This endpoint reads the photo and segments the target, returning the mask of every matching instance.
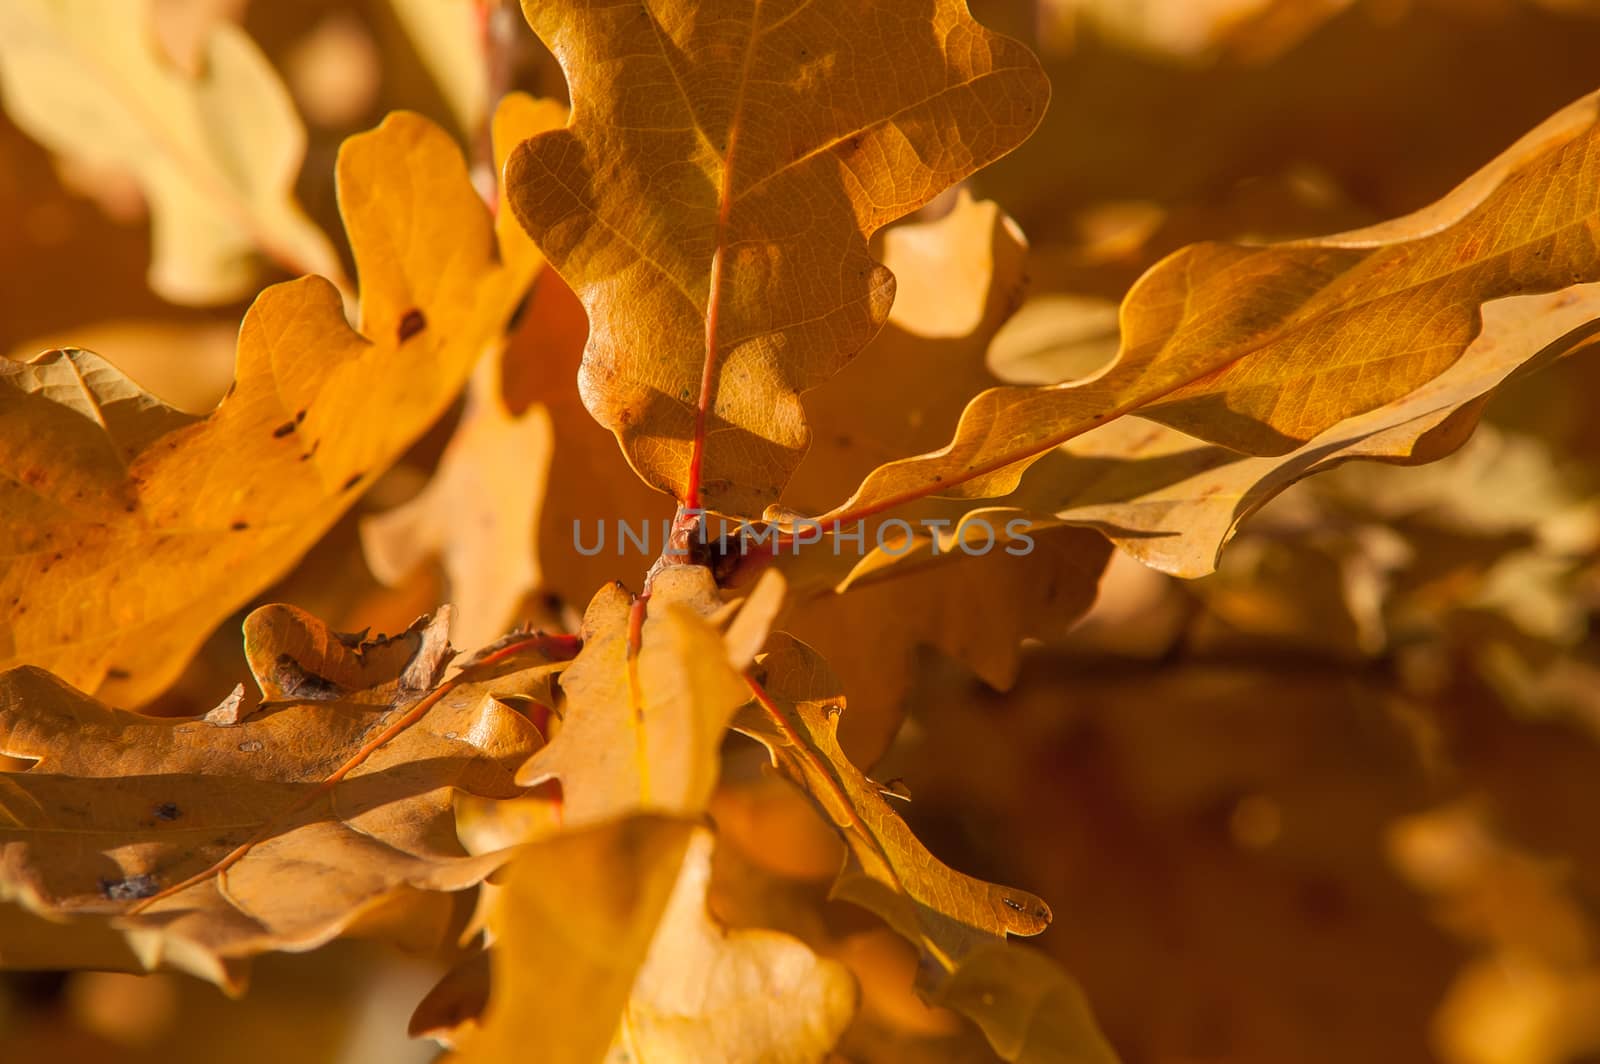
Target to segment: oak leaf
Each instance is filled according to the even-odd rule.
[[[491,988],[486,1012],[452,1060],[456,1064],[504,1064],[533,1059],[545,1064],[591,1064],[604,1059],[662,916],[670,901],[694,826],[693,821],[649,814],[590,824],[523,847],[505,870],[491,924],[495,942],[491,955]]]
[[[340,260],[326,237],[294,202],[293,189],[305,151],[305,132],[281,81],[247,34],[228,22],[216,23],[204,43],[200,73],[189,77],[158,53],[148,3],[131,0],[13,0],[0,9],[0,89],[8,111],[19,125],[57,154],[132,172],[150,203],[154,226],[150,286],[174,303],[221,303],[246,295],[259,275],[258,255],[291,270],[342,279]]]
[[[949,1003],[975,1020],[999,1049],[1017,1037],[1015,1007],[997,996],[1007,990],[1037,994],[1025,981],[994,980],[983,993],[967,994],[968,980],[985,981],[985,976],[960,977],[963,965],[989,947],[1002,946],[1008,935],[1034,935],[1044,930],[1051,918],[1049,907],[1035,895],[968,877],[949,868],[927,851],[888,805],[879,787],[853,766],[837,742],[837,720],[845,705],[837,680],[811,649],[780,634],[772,639],[752,682],[758,706],[742,710],[734,727],[767,747],[776,766],[801,786],[824,811],[846,842],[848,855],[832,894],[875,912],[921,952],[920,981],[936,999],[953,984],[959,989]],[[1101,1044],[1085,1012],[1070,1020],[1083,1047]],[[993,960],[976,961],[985,970]]]
[[[943,0],[916,21],[886,3],[821,3],[776,7],[751,0],[698,4],[667,0],[630,8],[584,0],[530,2],[524,13],[566,71],[575,109],[570,127],[532,139],[511,158],[506,179],[513,209],[542,250],[583,301],[592,325],[580,383],[585,401],[647,482],[692,505],[753,515],[775,500],[808,442],[798,393],[822,382],[870,340],[889,312],[894,278],[869,255],[866,237],[1022,142],[1041,118],[1049,89],[1031,53],[974,23],[962,2]]]
[[[614,585],[602,588],[588,607],[581,632],[584,647],[562,678],[563,705],[561,723],[550,742],[518,771],[518,782],[530,787],[556,779],[562,784],[562,824],[577,827],[640,811],[690,815],[703,811],[715,787],[723,738],[736,709],[750,698],[740,671],[754,657],[781,602],[782,581],[774,575],[753,590],[723,636],[706,620],[722,606],[711,572],[699,566],[675,565],[657,571],[646,603],[641,602]]]
[[[966,664],[992,685],[1006,688],[1014,677],[1022,639],[1060,634],[1090,606],[1108,551],[1096,536],[1043,521],[1032,522],[1037,542],[1022,544],[1003,535],[1007,519],[1025,517],[1020,511],[968,510],[965,504],[937,500],[895,513],[899,517],[943,522],[938,538],[924,530],[907,541],[901,530],[868,520],[858,543],[834,542],[777,551],[769,562],[787,574],[794,604],[782,627],[818,650],[840,676],[852,708],[841,724],[843,745],[862,764],[873,764],[897,730],[916,647],[929,644]],[[798,508],[839,495],[891,455],[936,444],[951,432],[968,397],[997,380],[986,366],[985,350],[1016,308],[1026,286],[1027,245],[1016,225],[991,201],[974,201],[962,192],[950,212],[933,221],[903,224],[884,233],[884,261],[898,279],[897,297],[887,325],[848,367],[803,398],[809,421],[827,428],[817,435],[785,494]],[[1001,541],[981,534],[986,519]],[[976,533],[958,547],[964,524]],[[885,394],[900,400],[886,409]]]
[[[493,348],[483,354],[468,384],[463,415],[429,484],[419,495],[401,506],[361,522],[363,554],[377,579],[398,587],[427,558],[440,555],[458,617],[452,628],[462,647],[482,647],[517,621],[523,598],[541,583],[534,542],[554,440],[551,419],[542,409],[511,411],[504,396],[502,363],[509,353]],[[565,109],[553,101],[528,102],[514,96],[518,106],[500,108],[495,117],[492,140],[506,150],[530,129],[556,128],[565,122]],[[544,304],[535,292],[520,312],[526,319],[517,332],[545,328]],[[503,211],[496,224],[506,244],[515,246],[521,238]],[[559,284],[559,278],[541,273],[536,286]]]
[[[1048,639],[1062,635],[1091,607],[1111,551],[1102,534],[1024,515],[1022,510],[981,508],[947,518],[947,527],[936,533],[925,532],[872,549],[834,586],[810,595],[797,594],[780,627],[816,650],[839,677],[851,707],[839,724],[841,742],[858,763],[874,765],[900,728],[902,705],[915,672],[915,650],[926,645],[965,665],[987,684],[1003,691],[1015,680],[1025,638]],[[1005,534],[1008,521],[1026,519],[1027,542]]]
[[[857,990],[849,972],[839,961],[820,958],[795,937],[765,928],[724,929],[707,911],[707,892],[711,882],[713,835],[698,828],[690,839],[677,882],[643,964],[636,977],[609,1060],[617,1064],[633,1061],[719,1061],[728,1064],[804,1064],[826,1060],[855,1013]]]
[[[828,519],[848,519],[926,496],[987,497],[1010,493],[1029,465],[1054,448],[1119,415],[1133,412],[1222,446],[1256,455],[1287,454],[1340,422],[1401,399],[1453,366],[1479,333],[1481,307],[1492,300],[1561,289],[1593,278],[1600,268],[1589,233],[1597,222],[1594,186],[1597,98],[1590,95],[1552,117],[1441,201],[1412,215],[1359,232],[1297,243],[1252,247],[1215,243],[1191,245],[1152,268],[1129,293],[1122,306],[1122,346],[1117,362],[1090,381],[1035,388],[996,388],[970,402],[952,439],[943,449],[881,466]]]
[[[1251,457],[1139,418],[1125,418],[1080,436],[1030,470],[1010,502],[1074,522],[1094,525],[1143,563],[1184,578],[1213,572],[1220,552],[1245,519],[1297,480],[1358,458],[1408,466],[1436,461],[1457,450],[1475,429],[1487,399],[1503,384],[1593,343],[1598,331],[1592,324],[1600,314],[1600,285],[1588,284],[1545,295],[1515,297],[1483,306],[1483,329],[1454,365],[1426,384],[1398,400],[1340,422],[1297,449],[1280,457]]]
[[[362,537],[368,563],[383,582],[397,586],[429,556],[440,557],[461,617],[457,631],[465,647],[482,633],[497,633],[532,609],[517,609],[537,592],[580,607],[604,584],[637,578],[651,558],[623,552],[616,530],[619,521],[634,529],[664,510],[665,498],[635,477],[611,436],[583,407],[576,382],[588,325],[582,307],[558,274],[542,270],[505,348],[475,370],[462,420],[429,486],[409,504],[363,522]]]
[[[896,297],[884,328],[846,367],[802,398],[806,421],[819,428],[784,492],[784,506],[800,512],[815,512],[845,494],[877,466],[905,454],[936,447],[949,437],[966,402],[979,391],[1001,382],[986,368],[985,351],[1021,300],[1027,284],[1028,244],[1014,222],[993,201],[975,201],[963,190],[948,213],[932,221],[911,221],[884,231],[882,261],[896,278]]]
[[[246,712],[239,692],[203,718],[160,719],[110,708],[35,667],[0,673],[0,752],[37,763],[0,776],[0,893],[49,918],[80,918],[120,931],[145,968],[172,965],[228,985],[240,978],[239,961],[266,950],[310,950],[368,919],[389,919],[399,905],[418,923],[433,894],[470,888],[501,863],[503,855],[468,855],[456,838],[451,796],[455,789],[501,799],[520,793],[512,774],[543,739],[514,703],[519,699],[551,700],[551,679],[565,662],[548,657],[539,638],[526,637],[440,683],[449,659],[443,617],[392,640],[346,639],[285,607],[265,607],[246,622],[247,638],[263,701]]]
[[[498,246],[488,213],[472,191],[461,156],[441,130],[414,114],[396,113],[375,130],[346,141],[336,171],[362,285],[361,333],[346,325],[339,295],[327,281],[312,277],[268,288],[249,310],[241,327],[235,387],[213,413],[201,420],[164,406],[95,356],[79,351],[49,352],[26,364],[0,363],[0,410],[11,429],[0,449],[0,526],[12,548],[0,568],[0,599],[10,607],[0,627],[0,666],[40,664],[70,683],[133,704],[165,688],[214,625],[291,567],[373,479],[442,413],[482,352],[496,344],[540,261],[510,220],[500,220]],[[550,116],[525,96],[506,102],[524,133]]]

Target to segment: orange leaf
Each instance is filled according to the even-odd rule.
[[[893,299],[893,277],[869,255],[866,236],[1021,143],[1042,117],[1049,87],[1030,52],[974,23],[961,0],[939,0],[924,18],[908,18],[892,0],[765,4],[759,0],[671,1],[626,5],[587,0],[527,0],[527,19],[564,66],[573,99],[572,124],[527,142],[510,160],[506,179],[515,214],[584,302],[592,325],[581,381],[585,402],[601,423],[616,433],[631,463],[649,483],[693,505],[753,514],[775,500],[808,443],[798,394],[838,371],[878,331]]]

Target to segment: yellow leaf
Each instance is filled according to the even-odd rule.
[[[173,965],[222,983],[238,980],[238,961],[263,951],[311,949],[363,922],[382,921],[402,931],[419,919],[415,911],[396,919],[395,906],[414,908],[431,893],[472,887],[504,860],[504,854],[470,856],[455,838],[452,791],[504,799],[518,794],[512,773],[542,741],[532,724],[504,700],[530,696],[549,701],[552,677],[564,664],[546,657],[541,637],[528,636],[439,683],[449,657],[441,620],[394,640],[358,647],[283,607],[268,607],[245,626],[264,702],[241,713],[241,691],[204,717],[165,720],[112,709],[32,666],[0,673],[0,753],[37,762],[0,776],[0,894],[51,918],[76,917],[121,931],[145,968]]]
[[[443,132],[416,115],[400,113],[344,144],[337,167],[341,197],[362,283],[361,333],[347,326],[337,292],[319,277],[269,287],[252,306],[241,327],[235,387],[211,415],[201,420],[163,406],[93,355],[74,351],[48,353],[27,364],[0,363],[0,413],[10,430],[0,447],[0,529],[11,548],[0,565],[0,667],[38,664],[77,686],[129,703],[144,701],[166,687],[215,624],[290,568],[389,463],[443,412],[481,354],[496,344],[539,263],[531,245],[506,223],[498,247],[488,214],[470,186],[462,158]],[[507,108],[536,109],[527,97],[511,97]]]
[[[1546,295],[1515,297],[1483,306],[1483,329],[1456,363],[1433,380],[1396,401],[1339,423],[1283,457],[1251,457],[1137,418],[1124,418],[1072,440],[1028,473],[1011,503],[1098,528],[1146,565],[1184,577],[1200,577],[1215,570],[1218,555],[1243,520],[1297,480],[1353,459],[1373,459],[1404,465],[1433,462],[1459,448],[1473,431],[1488,397],[1507,380],[1592,343],[1597,330],[1590,324],[1600,315],[1600,285],[1589,284]]]
[[[157,53],[148,4],[134,0],[10,0],[0,7],[0,89],[11,117],[54,152],[96,165],[130,170],[151,203],[153,221],[152,288],[174,302],[197,304],[224,302],[247,295],[259,275],[258,255],[292,271],[317,273],[343,284],[342,268],[331,245],[294,202],[293,189],[305,151],[305,134],[287,92],[267,61],[243,31],[228,22],[218,22],[206,39],[199,76],[187,77]]]
[[[562,680],[565,706],[559,731],[518,773],[519,782],[530,786],[554,779],[562,783],[564,824],[573,828],[641,810],[692,815],[704,809],[715,786],[723,737],[735,710],[750,697],[740,671],[759,642],[748,625],[738,625],[729,644],[705,619],[721,605],[710,571],[695,566],[669,566],[657,572],[648,599],[648,610],[615,584],[602,589],[590,604],[582,626],[583,648]],[[775,605],[765,593],[754,606],[763,615],[753,627],[763,635]]]
[[[477,367],[467,393],[467,407],[429,485],[416,497],[400,507],[361,522],[363,553],[378,580],[399,587],[429,556],[441,556],[452,597],[463,617],[456,634],[464,647],[480,647],[515,622],[525,595],[540,583],[534,541],[554,438],[550,417],[543,407],[534,407],[518,418],[506,410],[499,385],[499,352],[491,351]]]
[[[662,915],[670,901],[694,822],[654,816],[639,816],[596,824],[523,847],[501,880],[497,910],[491,921],[496,947],[491,951],[492,987],[487,1013],[453,1061],[457,1064],[512,1064],[532,1060],[544,1064],[596,1064],[603,1060]]]
[[[575,0],[529,2],[524,13],[565,69],[575,107],[569,128],[530,140],[510,160],[506,184],[516,214],[584,303],[592,325],[581,381],[585,404],[616,435],[632,464],[649,483],[695,506],[754,514],[775,500],[808,443],[799,394],[835,373],[878,331],[893,299],[893,277],[869,253],[866,236],[1021,143],[1042,117],[1049,86],[1027,49],[978,26],[960,0],[940,0],[920,19],[906,19],[894,3],[830,2],[777,6],[753,0],[662,0],[636,7]]]
[[[742,711],[734,727],[768,747],[774,764],[802,786],[831,819],[847,844],[848,856],[832,894],[874,911],[917,948],[922,956],[920,980],[935,996],[956,988],[949,1004],[972,1015],[1001,1052],[1020,1037],[1018,1015],[1027,1016],[1027,1001],[1037,1000],[1041,988],[1024,979],[996,978],[987,948],[1001,945],[1007,935],[1038,935],[1050,922],[1049,906],[1032,894],[977,880],[950,869],[926,850],[884,800],[879,787],[860,773],[840,749],[835,732],[844,701],[825,664],[808,647],[779,635],[759,663],[758,707]],[[1049,1039],[1062,1045],[1069,1036],[1090,1047],[1100,1040],[1084,1012],[1050,1025]],[[978,966],[963,978],[961,969],[969,960]],[[974,983],[983,983],[980,993],[971,993]]]
[[[707,913],[707,892],[711,879],[713,835],[698,828],[691,837],[678,879],[622,1016],[621,1031],[608,1060],[615,1064],[633,1061],[716,1061],[725,1064],[808,1064],[825,1060],[855,1013],[857,991],[851,974],[840,962],[821,958],[791,935],[761,928],[725,929]]]
[[[1596,96],[1587,97],[1554,116],[1442,201],[1409,217],[1364,231],[1312,241],[1256,247],[1212,243],[1189,246],[1155,266],[1122,303],[1122,346],[1118,361],[1095,379],[1040,388],[996,388],[973,398],[946,448],[879,467],[829,518],[846,520],[929,495],[984,497],[1010,493],[1027,467],[1048,451],[1121,414],[1134,412],[1223,446],[1257,455],[1285,455],[1340,422],[1403,398],[1453,366],[1479,333],[1480,306],[1496,299],[1565,288],[1600,273],[1592,229],[1599,223]]]

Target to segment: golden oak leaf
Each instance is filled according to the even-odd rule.
[[[710,571],[699,566],[675,565],[658,570],[643,605],[616,585],[603,588],[589,605],[582,628],[583,648],[561,681],[564,703],[560,727],[550,742],[517,773],[518,782],[530,786],[557,779],[562,784],[562,823],[575,828],[637,811],[691,814],[703,811],[715,785],[724,735],[735,710],[750,698],[740,671],[758,651],[782,598],[782,582],[775,577],[753,591],[724,637],[705,620],[722,605]]]
[[[467,854],[455,836],[452,791],[509,799],[519,792],[512,773],[542,741],[535,726],[509,703],[527,696],[549,701],[551,680],[564,663],[548,658],[543,637],[524,636],[439,683],[448,660],[442,621],[372,648],[371,660],[335,635],[277,607],[268,607],[249,628],[253,661],[273,663],[259,679],[266,702],[241,714],[239,693],[204,717],[165,720],[112,709],[32,666],[0,673],[0,752],[37,763],[0,776],[0,893],[45,916],[90,917],[121,932],[147,969],[167,963],[223,983],[237,979],[237,961],[264,951],[314,949],[363,920],[478,883],[504,856]],[[283,702],[283,679],[292,675],[299,695]],[[360,678],[369,688],[347,692],[338,681]]]
[[[633,466],[650,483],[693,505],[753,514],[775,500],[808,443],[799,394],[835,373],[878,331],[893,299],[893,277],[869,252],[866,237],[1022,142],[1042,117],[1049,87],[1028,50],[977,25],[959,0],[941,0],[916,20],[886,1],[773,5],[754,0],[661,0],[635,7],[584,0],[530,2],[524,13],[566,71],[575,109],[569,128],[532,139],[511,158],[506,181],[516,215],[583,301],[592,325],[580,383],[586,405],[619,439]]]
[[[474,194],[459,153],[442,131],[418,116],[399,112],[374,131],[349,138],[340,153],[337,177],[362,284],[361,333],[348,327],[334,287],[315,276],[268,288],[251,307],[241,327],[235,386],[213,413],[200,420],[162,405],[92,354],[54,351],[25,364],[0,362],[0,410],[10,431],[0,448],[0,527],[12,549],[0,566],[0,601],[9,607],[0,629],[0,666],[40,664],[72,684],[135,704],[165,688],[216,623],[290,568],[370,482],[443,412],[483,351],[496,344],[540,261],[512,222],[502,220],[498,248],[487,211]],[[536,124],[542,111],[527,97],[513,96],[504,105]]]
[[[665,499],[634,476],[610,435],[584,410],[575,385],[588,325],[581,306],[558,274],[542,270],[504,350],[486,357],[469,385],[467,409],[432,482],[417,498],[395,510],[363,522],[362,537],[368,563],[383,582],[397,586],[429,556],[440,556],[462,619],[456,629],[463,646],[504,630],[533,591],[553,593],[565,603],[586,601],[596,587],[622,579],[635,579],[652,559],[626,554],[610,539],[594,550],[587,545],[619,520],[633,527],[664,509]]]
[[[848,855],[832,894],[875,912],[919,950],[922,960],[919,979],[935,996],[982,947],[1002,944],[1008,934],[1035,935],[1049,924],[1051,913],[1044,901],[1031,894],[974,879],[950,869],[926,850],[888,805],[878,786],[853,766],[838,744],[835,728],[845,700],[825,663],[805,645],[778,635],[758,663],[759,683],[752,683],[759,706],[742,711],[734,727],[768,747],[774,764],[805,789],[831,820],[846,842]],[[996,1000],[994,995],[1008,989],[996,982],[975,998],[982,1009],[969,1012],[999,1049],[1014,1025],[1012,1004]],[[974,998],[958,993],[951,1006],[968,1011]],[[1090,1028],[1079,1033],[1085,1045],[1095,1044],[1099,1036]]]
[[[1482,331],[1453,366],[1403,398],[1337,423],[1301,447],[1281,457],[1250,457],[1138,418],[1124,418],[1076,438],[1029,472],[1010,503],[1098,528],[1141,562],[1178,576],[1197,577],[1214,571],[1219,553],[1244,519],[1299,479],[1356,458],[1406,465],[1434,462],[1459,448],[1473,431],[1486,401],[1504,382],[1592,343],[1598,331],[1591,323],[1600,315],[1600,285],[1588,284],[1545,295],[1516,297],[1484,305]]]
[[[808,1064],[825,1060],[855,1013],[857,990],[848,969],[835,960],[820,958],[795,937],[763,928],[724,929],[707,911],[707,894],[712,872],[713,835],[698,828],[692,836],[675,886],[621,1018],[620,1031],[607,1060],[613,1064],[635,1061],[717,1061],[726,1064]]]
[[[1122,306],[1122,346],[1117,362],[1092,380],[1037,388],[996,388],[971,401],[950,444],[938,451],[888,464],[870,474],[850,499],[827,516],[843,520],[929,495],[984,497],[1011,492],[1028,466],[1050,450],[1121,414],[1133,412],[1232,449],[1260,455],[1285,455],[1341,421],[1403,398],[1452,366],[1478,335],[1480,308],[1494,299],[1554,290],[1595,278],[1600,266],[1589,232],[1597,222],[1596,96],[1588,96],[1553,117],[1444,199],[1414,215],[1367,230],[1312,241],[1257,247],[1212,243],[1189,246],[1151,269],[1129,293]]]
[[[816,512],[848,491],[876,467],[901,455],[937,446],[950,436],[964,404],[977,392],[1000,382],[986,369],[984,351],[1019,302],[1026,284],[1027,244],[1015,224],[993,202],[973,200],[963,191],[950,212],[935,221],[906,223],[884,232],[883,261],[896,277],[896,298],[884,329],[839,373],[803,397],[806,420],[819,428],[784,493],[786,507],[803,512]]]
[[[1034,519],[1028,520],[1025,541],[1007,534],[1007,522],[1024,518],[1022,510],[988,509],[952,516],[937,535],[924,532],[874,548],[834,586],[816,595],[799,595],[781,627],[817,650],[841,679],[851,710],[839,723],[841,740],[857,762],[875,764],[900,727],[903,701],[913,674],[916,648],[929,645],[972,669],[985,683],[1003,690],[1015,680],[1023,639],[1060,636],[1092,606],[1111,547],[1097,532]]]
[[[794,589],[795,608],[782,627],[817,649],[841,677],[852,708],[841,724],[843,744],[860,763],[873,764],[895,733],[916,647],[929,644],[969,665],[988,683],[1005,688],[1014,677],[1021,640],[1061,633],[1090,606],[1108,551],[1094,536],[1036,521],[1037,544],[1017,545],[1004,534],[1007,519],[1024,517],[1020,512],[974,511],[943,501],[925,504],[905,516],[942,522],[938,543],[925,532],[902,544],[903,531],[869,521],[858,542],[835,541],[775,554],[771,562],[786,573]],[[799,507],[836,496],[889,456],[946,439],[970,394],[997,381],[986,366],[985,350],[1016,307],[1026,284],[1026,243],[1012,221],[992,202],[975,202],[962,193],[949,213],[934,221],[902,225],[884,233],[884,260],[899,280],[896,302],[887,326],[848,367],[804,398],[809,421],[828,430],[818,434],[790,484],[789,495]],[[962,549],[956,545],[963,523],[978,531]],[[883,396],[894,394],[903,400],[886,409]]]
[[[0,8],[0,87],[7,109],[19,125],[57,154],[133,173],[152,208],[154,249],[150,285],[165,297],[179,303],[222,303],[247,294],[259,275],[258,257],[263,255],[287,269],[342,279],[341,262],[327,239],[294,202],[293,189],[305,151],[305,133],[287,92],[268,62],[243,31],[226,21],[213,26],[204,45],[202,72],[192,78],[178,70],[158,52],[148,3],[131,0],[13,0]]]
[[[1116,302],[1092,296],[1060,294],[1048,294],[1027,300],[996,334],[986,359],[994,375],[1009,384],[1050,384],[1086,377],[1105,367],[1114,359],[1118,348],[1118,308]]]
[[[337,633],[303,610],[284,604],[270,604],[252,611],[243,625],[245,655],[253,678],[265,700],[393,702],[402,692],[425,691],[432,687],[452,652],[449,639],[454,617],[452,606],[442,607],[433,623],[417,622],[401,635],[368,640],[364,634]]]
[[[598,823],[525,846],[509,864],[501,881],[496,909],[490,920],[496,946],[491,952],[491,989],[486,1013],[452,1061],[458,1064],[508,1064],[536,1059],[541,1064],[593,1064],[604,1059],[661,919],[670,901],[695,824],[689,820],[647,815]]]

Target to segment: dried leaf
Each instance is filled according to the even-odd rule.
[[[791,935],[759,928],[730,930],[720,926],[707,912],[713,845],[712,833],[698,828],[692,836],[677,881],[623,1014],[620,1033],[607,1061],[618,1064],[634,1061],[718,1061],[727,1064],[799,1064],[824,1061],[855,1013],[857,990],[849,971],[837,961],[822,959]]]
[[[524,847],[506,870],[491,926],[495,937],[489,1005],[479,1029],[468,1037],[454,1064],[508,1064],[534,1059],[547,1064],[594,1064],[604,1058],[674,888],[693,829],[692,821],[652,816],[638,816],[594,824]]]
[[[0,526],[13,549],[0,565],[0,599],[11,607],[0,629],[0,666],[36,663],[75,685],[135,704],[165,688],[216,623],[290,568],[387,465],[441,413],[482,353],[496,343],[539,262],[510,222],[502,222],[498,251],[487,213],[472,191],[461,156],[442,131],[415,115],[400,113],[344,144],[337,171],[362,283],[361,334],[346,325],[337,292],[318,277],[271,287],[253,304],[241,328],[235,389],[210,416],[199,420],[165,407],[88,352],[51,352],[27,364],[0,363],[0,409],[11,431],[0,445]],[[526,97],[512,97],[505,106],[537,111]]]
[[[741,711],[734,728],[765,744],[777,766],[803,787],[827,814],[846,841],[849,855],[832,893],[878,914],[921,951],[920,982],[937,996],[967,959],[984,946],[1002,944],[1007,934],[1035,935],[1049,925],[1050,908],[1035,895],[971,878],[949,868],[927,851],[888,805],[877,786],[852,765],[838,744],[836,729],[843,702],[837,682],[820,658],[803,645],[779,634],[760,661],[759,707]],[[1009,1007],[979,996],[984,1012],[971,1014],[1000,1049],[1015,1023],[1001,1018]],[[971,1008],[973,1001],[960,991],[950,1004],[959,1009]],[[1098,1045],[1098,1034],[1091,1028],[1080,1033],[1084,1045]]]
[[[1251,454],[1284,455],[1339,423],[1405,397],[1453,366],[1479,333],[1479,307],[1495,299],[1559,289],[1592,278],[1600,267],[1587,232],[1596,222],[1594,159],[1596,97],[1591,95],[1558,113],[1449,196],[1414,215],[1369,230],[1313,241],[1253,248],[1215,243],[1193,245],[1156,265],[1130,292],[1122,307],[1123,339],[1119,360],[1096,379],[1041,388],[997,388],[969,403],[952,441],[945,449],[881,466],[830,517],[869,513],[931,494],[972,498],[1010,493],[1028,466],[1055,447],[1121,414],[1135,412],[1206,440]]]
[[[15,121],[54,152],[97,165],[131,171],[150,202],[155,229],[150,286],[175,303],[220,303],[246,295],[259,275],[258,255],[294,271],[318,273],[342,284],[342,268],[331,244],[294,203],[293,188],[305,151],[305,133],[282,82],[247,35],[229,22],[216,23],[205,42],[200,74],[190,77],[173,68],[157,51],[148,3],[125,0],[13,0],[0,9],[0,90]]]
[[[506,180],[515,213],[584,303],[592,325],[580,383],[587,406],[617,437],[644,480],[694,505],[753,514],[776,498],[808,442],[798,394],[836,372],[871,338],[889,311],[894,279],[868,252],[866,236],[1022,142],[1041,118],[1049,87],[1027,50],[978,26],[957,0],[941,0],[924,19],[907,20],[890,3],[817,3],[771,10],[751,0],[692,5],[675,0],[634,8],[568,0],[524,5],[530,23],[564,66],[575,106],[570,127],[529,141],[511,160]]]
[[[802,398],[806,420],[819,428],[784,493],[785,505],[798,512],[815,512],[846,493],[876,467],[906,453],[935,447],[948,438],[970,396],[999,382],[985,367],[984,351],[1021,300],[1027,281],[1027,243],[1013,221],[992,201],[974,201],[963,191],[949,213],[933,221],[912,221],[884,232],[883,262],[896,278],[896,298],[885,327],[843,370]]]
[[[996,689],[1007,689],[1015,678],[1024,639],[1059,637],[1091,607],[1110,552],[1109,544],[1096,532],[1033,520],[1026,521],[1026,542],[1006,534],[1007,522],[1024,518],[1021,511],[987,508],[951,519],[937,537],[920,532],[912,540],[873,549],[833,588],[798,600],[781,627],[818,651],[838,675],[849,698],[850,712],[840,723],[841,741],[860,764],[875,764],[900,727],[904,697],[914,673],[916,649],[929,645],[965,665]]]
[[[691,815],[704,810],[715,784],[722,741],[735,709],[750,697],[740,673],[757,641],[743,624],[729,645],[705,619],[721,605],[710,571],[694,566],[669,566],[656,573],[641,626],[635,600],[616,585],[603,588],[590,604],[582,626],[583,649],[561,681],[565,704],[560,730],[518,773],[518,781],[529,787],[554,779],[562,783],[564,825],[576,828],[641,810]],[[764,632],[773,605],[765,594],[755,607],[766,616],[753,626]]]
[[[1182,577],[1202,576],[1214,570],[1219,553],[1246,517],[1298,480],[1353,459],[1375,459],[1404,466],[1436,461],[1460,447],[1474,430],[1487,398],[1506,382],[1593,342],[1597,331],[1591,324],[1600,314],[1600,285],[1590,284],[1547,295],[1516,297],[1483,306],[1483,330],[1452,367],[1401,399],[1339,423],[1291,453],[1277,458],[1253,458],[1138,418],[1124,418],[1073,440],[1030,472],[1012,501],[1026,508],[1097,527],[1145,564]]]
[[[237,961],[264,951],[312,949],[382,911],[474,885],[503,861],[503,855],[470,856],[456,840],[451,797],[455,789],[503,799],[519,793],[511,774],[543,740],[530,722],[501,699],[529,695],[549,701],[551,680],[563,663],[548,660],[534,636],[427,692],[411,685],[416,676],[441,670],[438,627],[381,646],[374,660],[363,664],[335,634],[269,607],[252,629],[254,659],[314,663],[334,676],[359,675],[371,686],[336,698],[267,702],[250,714],[160,720],[110,708],[34,667],[0,673],[0,752],[38,763],[0,776],[0,893],[45,916],[86,918],[121,931],[145,968],[171,965],[223,983],[237,980]],[[282,692],[277,672],[261,678],[268,699]],[[413,714],[421,718],[383,743],[388,731]]]

